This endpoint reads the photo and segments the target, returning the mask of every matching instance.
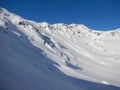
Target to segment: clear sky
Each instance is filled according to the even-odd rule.
[[[21,16],[24,18],[32,20],[39,22],[41,22],[45,21],[51,24],[56,23],[63,23],[70,24],[72,23],[83,24],[87,26],[92,29],[105,30],[120,28],[120,0],[0,0],[0,7],[6,8],[7,9],[12,12]]]

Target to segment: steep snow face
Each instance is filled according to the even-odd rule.
[[[120,50],[120,30],[110,31],[98,31],[92,30],[81,24],[71,24],[69,25],[61,23],[59,24],[53,24],[51,25],[45,22],[41,23],[37,23],[29,20],[24,19],[14,14],[13,14],[2,8],[0,8],[0,62],[1,60],[0,67],[0,89],[3,90],[120,90],[120,82],[119,78],[120,74],[120,54],[119,56]]]

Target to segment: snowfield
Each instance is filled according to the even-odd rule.
[[[107,31],[98,31],[92,30],[81,24],[65,24],[61,23],[55,24],[49,24],[45,22],[39,23],[32,21],[24,19],[0,7],[0,90],[120,90],[120,29]]]

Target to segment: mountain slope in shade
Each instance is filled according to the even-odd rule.
[[[39,23],[21,18],[21,17],[9,12],[1,7],[0,10],[0,90],[120,90],[120,82],[119,78],[120,74],[120,54],[119,56],[120,50],[120,29],[108,31],[98,31],[92,30],[83,25],[79,24],[71,24],[69,25],[61,23],[57,24],[53,24],[51,25],[45,22]]]

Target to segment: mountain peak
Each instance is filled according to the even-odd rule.
[[[5,14],[9,13],[9,11],[5,9],[0,7],[0,13],[7,13]]]
[[[37,23],[41,26],[44,27],[44,28],[49,26],[49,23],[45,22],[40,22],[42,23]]]

